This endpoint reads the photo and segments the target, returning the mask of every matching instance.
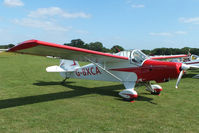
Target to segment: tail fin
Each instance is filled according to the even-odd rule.
[[[75,71],[76,69],[80,67],[78,62],[73,60],[74,61],[70,60],[61,60],[60,63],[60,67],[65,70],[68,71]]]
[[[49,72],[72,72],[76,70],[76,69],[80,67],[78,62],[77,61],[67,60],[61,60],[60,62],[60,66],[51,66],[46,68],[46,71]]]

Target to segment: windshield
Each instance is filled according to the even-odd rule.
[[[133,50],[131,56],[131,61],[135,63],[142,64],[142,62],[148,58],[148,56],[144,54],[144,53],[139,50]]]

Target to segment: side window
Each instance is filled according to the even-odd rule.
[[[130,59],[130,63],[138,65],[141,65],[142,64],[144,60],[148,58],[145,54],[138,50],[133,50],[132,52],[131,50]]]
[[[135,64],[137,64],[138,63],[135,57],[134,56],[134,51],[131,51],[130,54],[130,63]]]

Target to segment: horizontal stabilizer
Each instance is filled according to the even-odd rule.
[[[46,71],[49,72],[68,72],[59,66],[55,65],[56,66],[51,66],[46,68]]]

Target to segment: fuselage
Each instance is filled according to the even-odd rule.
[[[154,81],[158,82],[158,83],[167,81],[171,79],[177,78],[180,72],[180,68],[182,64],[183,63],[170,62],[162,61],[152,60],[148,59],[150,60],[145,60],[141,67],[136,67],[123,68],[111,69],[115,71],[131,72],[136,73],[137,77],[138,77],[137,79],[138,83],[140,81],[144,82],[149,81]]]
[[[114,75],[121,79],[123,81],[131,81],[140,82],[155,81],[159,83],[168,81],[168,80],[177,78],[180,72],[180,70],[182,63],[172,62],[161,61],[148,59],[143,62],[141,66],[138,66],[134,64],[130,63],[130,61],[122,62],[123,63],[108,64],[104,65],[104,68]],[[79,68],[74,72],[69,74],[70,78],[86,79],[93,80],[112,81],[120,81],[117,79],[109,74],[98,66],[95,65],[91,63],[85,66]],[[97,64],[101,66],[103,65],[99,64]]]

